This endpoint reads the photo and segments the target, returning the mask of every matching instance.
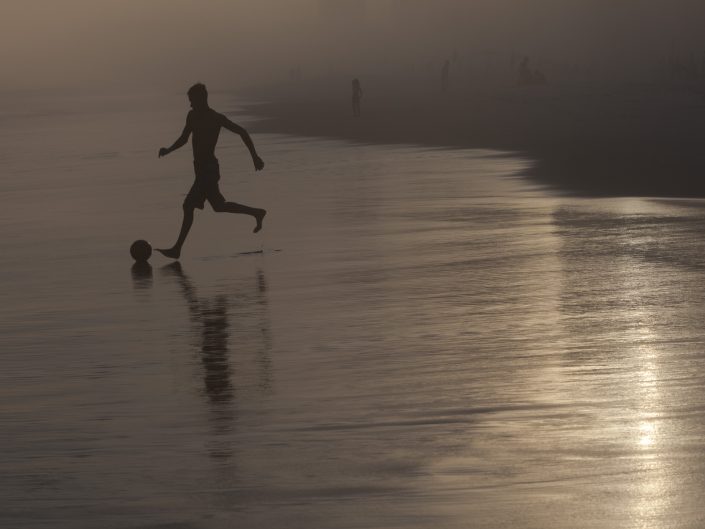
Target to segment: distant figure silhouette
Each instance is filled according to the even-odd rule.
[[[160,158],[183,146],[188,142],[189,136],[193,133],[192,144],[194,160],[195,181],[183,203],[183,219],[180,233],[174,246],[168,249],[156,249],[168,258],[179,259],[182,248],[193,222],[194,208],[203,209],[207,199],[214,211],[245,214],[253,216],[256,221],[255,233],[260,231],[266,210],[246,206],[232,202],[227,202],[219,190],[218,182],[220,178],[219,164],[214,152],[218,140],[220,129],[223,127],[241,136],[253,159],[255,170],[260,171],[265,164],[257,154],[253,143],[247,131],[224,116],[209,107],[207,99],[208,95],[205,85],[198,83],[187,90],[192,109],[187,116],[185,126],[181,135],[171,147],[158,150]]]
[[[533,83],[533,73],[529,66],[529,56],[524,56],[520,63],[519,68],[519,84],[525,85]]]
[[[352,103],[353,115],[358,118],[361,114],[361,101],[363,92],[362,91],[360,82],[356,77],[352,82]]]
[[[532,70],[529,65],[529,60],[528,56],[525,56],[520,63],[519,68],[519,77],[518,81],[520,85],[525,85],[546,84],[546,77],[543,72],[537,69]]]
[[[533,75],[532,82],[535,84],[545,84],[546,82],[546,78],[544,74],[540,70],[536,69],[533,71]]]
[[[448,90],[449,86],[450,65],[450,61],[446,60],[441,70],[441,87],[444,92]]]
[[[292,68],[289,71],[289,79],[292,81],[300,81],[302,76],[301,74],[301,70],[300,66],[296,66],[298,67]]]

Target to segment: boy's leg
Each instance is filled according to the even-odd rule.
[[[194,207],[188,204],[183,204],[183,217],[181,229],[177,241],[173,247],[168,249],[155,249],[160,252],[165,256],[170,258],[177,259],[180,257],[181,249],[186,239],[192,225],[194,216]]]
[[[216,200],[211,202],[214,211],[219,212],[225,212],[242,214],[246,214],[254,217],[256,221],[256,225],[253,231],[255,233],[259,232],[262,228],[262,221],[267,212],[263,209],[250,207],[233,202],[219,201]]]

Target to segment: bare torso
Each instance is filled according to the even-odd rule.
[[[194,161],[199,162],[209,161],[215,159],[215,149],[219,136],[220,130],[223,124],[224,117],[213,109],[210,108],[202,110],[194,110],[190,111],[187,117],[187,125],[190,129],[192,134],[192,145]]]

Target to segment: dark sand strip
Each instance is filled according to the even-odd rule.
[[[539,182],[571,192],[587,195],[705,197],[705,98],[692,87],[665,85],[636,85],[613,87],[544,86],[485,88],[454,87],[448,94],[437,90],[384,83],[363,85],[365,92],[361,118],[353,118],[346,84],[339,82],[264,91],[267,103],[250,106],[247,111],[264,118],[250,127],[256,132],[272,132],[345,139],[365,143],[397,143],[466,148],[484,148],[514,151],[536,161],[527,176]]]

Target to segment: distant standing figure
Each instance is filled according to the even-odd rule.
[[[529,66],[529,56],[524,56],[520,63],[519,68],[519,84],[531,84],[533,80],[533,74]]]
[[[441,70],[441,87],[444,92],[448,90],[449,86],[450,62],[449,60],[446,60]]]
[[[194,160],[195,181],[183,203],[183,221],[177,241],[170,249],[156,249],[167,257],[176,259],[180,257],[181,249],[192,225],[195,208],[203,209],[206,199],[215,212],[225,212],[251,215],[256,220],[255,233],[260,231],[266,210],[246,206],[232,202],[227,202],[219,190],[218,182],[220,178],[219,164],[214,152],[221,127],[241,136],[250,152],[256,172],[265,167],[262,159],[257,155],[253,142],[245,129],[209,107],[207,99],[208,95],[205,85],[199,83],[192,86],[188,91],[188,95],[192,109],[186,117],[186,123],[181,135],[172,146],[158,150],[160,158],[185,145],[192,133],[192,145]]]
[[[361,114],[361,101],[363,92],[362,91],[360,81],[356,78],[352,80],[352,103],[353,115],[358,118]]]

